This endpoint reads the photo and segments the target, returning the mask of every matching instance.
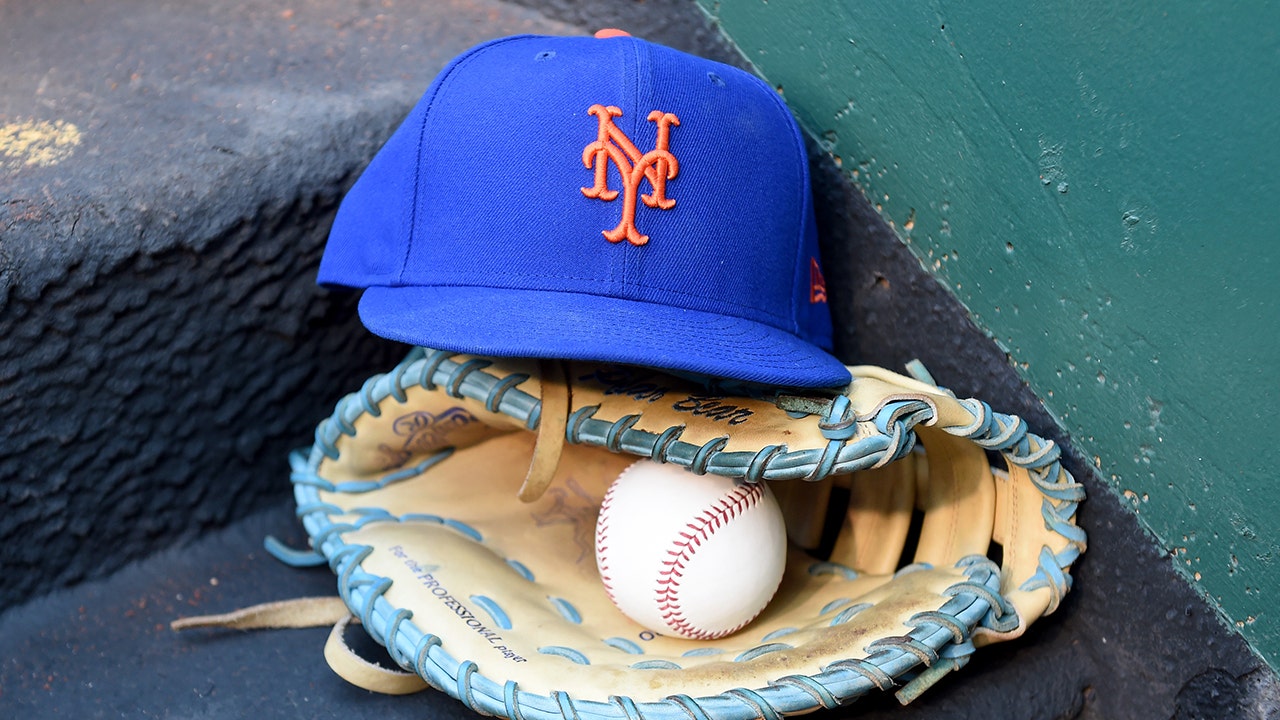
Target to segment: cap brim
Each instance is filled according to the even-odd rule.
[[[508,357],[558,358],[638,365],[758,383],[801,388],[829,388],[847,385],[851,378],[846,366],[828,352],[785,331],[750,320],[635,301],[575,293],[468,287],[374,287],[366,289],[358,305],[361,319],[370,331],[387,339],[469,354]]]

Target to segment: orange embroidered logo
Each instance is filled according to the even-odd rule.
[[[810,272],[811,290],[810,300],[811,304],[822,303],[827,303],[827,291],[825,281],[819,265],[816,259],[811,258]]]
[[[598,139],[584,147],[582,159],[585,168],[594,169],[594,186],[580,188],[586,197],[610,202],[618,196],[618,191],[609,188],[607,182],[608,162],[612,161],[618,170],[623,182],[623,203],[621,220],[615,228],[601,232],[610,242],[617,243],[624,239],[637,246],[646,244],[650,238],[636,228],[637,196],[648,207],[666,210],[675,206],[676,200],[666,197],[666,183],[678,175],[678,161],[668,148],[671,126],[679,126],[679,120],[674,114],[653,110],[646,118],[657,125],[656,147],[643,155],[633,142],[614,124],[613,119],[624,114],[618,107],[593,104],[587,111],[598,118]],[[642,179],[647,179],[652,189],[652,194],[638,194]]]

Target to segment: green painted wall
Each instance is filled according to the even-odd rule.
[[[1280,6],[1257,3],[1049,3],[780,0],[698,0],[744,54],[769,79],[922,261],[967,306],[975,319],[1002,347],[1084,454],[1096,457],[1096,473],[1126,500],[1194,582],[1272,665],[1280,665],[1280,619],[1274,609],[1280,590],[1280,453],[1268,425],[1280,399],[1280,262]]]

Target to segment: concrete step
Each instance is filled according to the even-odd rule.
[[[500,34],[580,32],[522,7],[484,0],[395,5],[322,1],[291,6],[263,0],[232,0],[147,6],[120,0],[94,2],[21,0],[0,5],[0,357],[0,502],[7,510],[0,524],[0,607],[119,568],[128,561],[224,524],[287,492],[285,453],[308,439],[341,392],[395,361],[403,350],[366,333],[356,320],[353,296],[315,287],[316,268],[331,219],[347,187],[448,60],[473,44]]]

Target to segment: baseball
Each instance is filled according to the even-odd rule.
[[[721,637],[739,630],[757,616],[772,598],[782,579],[786,554],[786,532],[780,507],[765,483],[742,483],[715,475],[695,475],[681,467],[644,460],[631,465],[612,483],[603,500],[597,524],[596,541],[597,566],[608,596],[625,615],[653,632],[706,640]]]

